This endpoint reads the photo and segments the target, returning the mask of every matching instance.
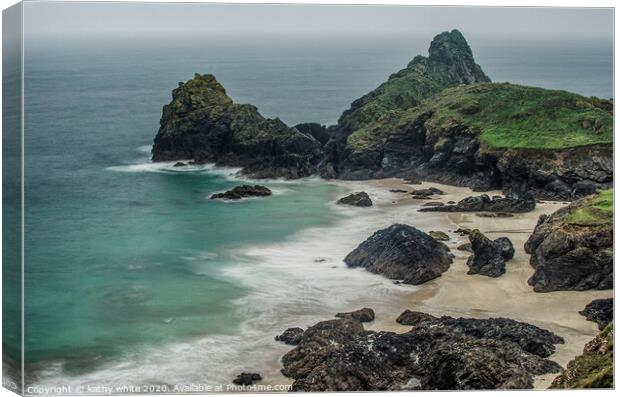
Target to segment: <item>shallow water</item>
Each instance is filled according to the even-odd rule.
[[[207,166],[178,169],[169,164],[150,164],[147,155],[157,129],[162,105],[169,101],[171,89],[197,72],[215,74],[236,101],[253,103],[267,116],[278,116],[290,124],[307,121],[333,123],[349,103],[407,64],[415,54],[426,51],[429,37],[323,39],[203,38],[38,41],[27,47],[26,62],[26,360],[40,384],[68,384],[140,382],[227,382],[235,371],[261,367],[284,348],[273,341],[274,334],[289,326],[306,326],[340,311],[385,302],[403,291],[388,280],[357,270],[346,269],[340,260],[374,230],[398,221],[426,226],[420,215],[382,208],[345,210],[332,204],[336,198],[360,185],[328,183],[313,177],[293,182],[261,181],[275,192],[273,197],[229,203],[208,200],[209,195],[245,181],[233,176],[236,170]],[[572,90],[588,95],[611,97],[611,45],[567,40],[564,47],[524,41],[511,43],[470,38],[478,62],[493,79]],[[538,55],[523,63],[523,54],[531,50]],[[382,190],[370,192],[388,201]]]

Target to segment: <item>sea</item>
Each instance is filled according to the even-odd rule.
[[[151,163],[150,152],[164,105],[171,100],[171,90],[197,73],[213,73],[236,103],[253,103],[265,117],[278,117],[290,125],[307,121],[332,125],[351,102],[379,85],[418,54],[426,54],[433,33],[410,36],[237,36],[215,35],[131,37],[26,37],[25,68],[25,365],[30,386],[72,386],[75,393],[103,392],[90,386],[165,385],[167,393],[175,385],[223,385],[241,371],[277,372],[277,358],[289,349],[273,339],[287,327],[306,327],[340,312],[387,301],[409,289],[362,270],[348,269],[342,261],[345,255],[376,230],[398,221],[416,225],[416,213],[379,208],[342,208],[333,202],[350,191],[364,188],[363,184],[330,182],[313,177],[292,181],[275,180],[251,181],[237,175],[238,170],[210,165],[174,168],[171,163]],[[570,37],[471,37],[467,38],[477,61],[492,80],[566,90],[607,99],[613,97],[613,41]],[[210,195],[243,183],[261,183],[273,190],[273,197],[226,202],[209,199]],[[378,199],[390,200],[382,189],[365,188]]]

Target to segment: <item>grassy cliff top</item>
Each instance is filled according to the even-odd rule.
[[[425,113],[431,113],[432,117],[426,122],[427,130],[434,131],[447,131],[456,126],[464,126],[473,133],[479,135],[483,147],[490,149],[558,149],[597,144],[607,144],[613,142],[613,102],[596,98],[589,98],[565,91],[553,90],[502,83],[480,83],[448,88],[421,103],[416,107],[402,111],[396,110],[385,114],[380,120],[353,133],[349,138],[349,142],[355,149],[362,149],[387,137],[394,131],[404,127]]]
[[[595,195],[584,199],[573,209],[572,209],[567,218],[567,222],[571,224],[583,226],[613,225],[613,188],[602,190]]]
[[[430,45],[428,57],[418,55],[403,69],[391,75],[388,80],[383,83],[374,90],[353,102],[350,109],[344,112],[339,120],[339,125],[344,125],[353,131],[377,120],[383,115],[395,109],[406,109],[416,105],[422,100],[435,94],[447,87],[476,82],[489,82],[490,80],[475,62],[471,49],[462,34],[456,29],[449,32],[444,32],[434,37]]]

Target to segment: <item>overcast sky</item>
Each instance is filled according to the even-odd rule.
[[[565,36],[591,38],[606,37],[611,39],[613,32],[613,13],[611,9],[558,8],[506,8],[454,7],[376,6],[251,5],[132,3],[75,3],[36,2],[26,3],[24,15],[26,34],[95,35],[99,36],[120,35],[144,35],[193,33],[197,32],[231,34],[268,33],[376,34],[437,32],[457,28],[469,34],[485,34]]]

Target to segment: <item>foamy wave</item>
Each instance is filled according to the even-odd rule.
[[[175,167],[176,161],[174,162],[148,162],[115,166],[108,167],[105,169],[111,171],[137,173],[144,172],[164,173],[171,174],[188,172],[195,173],[202,173],[219,175],[232,178],[241,170],[241,168],[225,167],[220,167],[213,164],[188,165],[181,167]]]

